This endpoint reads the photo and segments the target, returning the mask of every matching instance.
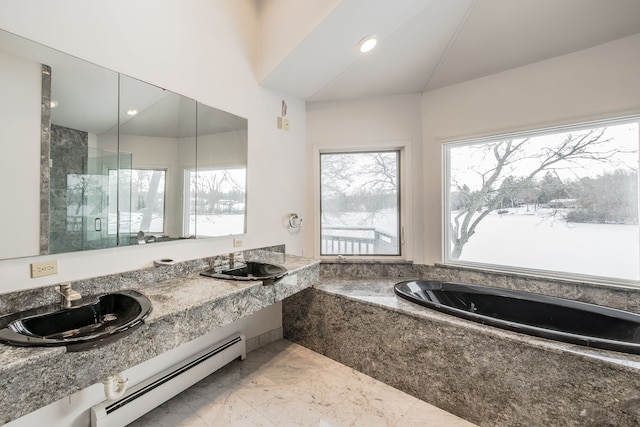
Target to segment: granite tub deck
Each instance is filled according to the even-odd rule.
[[[285,266],[290,273],[272,286],[263,286],[262,282],[230,281],[207,278],[194,271],[183,277],[173,277],[158,282],[146,283],[141,277],[139,286],[132,280],[127,280],[128,285],[122,287],[139,290],[153,302],[153,311],[145,323],[130,335],[106,346],[83,352],[67,353],[64,347],[25,348],[0,345],[0,424],[13,420],[100,381],[105,375],[112,375],[132,367],[216,329],[257,312],[318,282],[318,261],[280,253],[279,257],[252,258],[267,262],[277,262]],[[91,286],[102,289],[107,280],[98,277]],[[151,269],[141,274],[148,276],[156,273]],[[201,270],[208,268],[210,264],[203,263]]]
[[[425,308],[401,299],[393,293],[393,285],[403,278],[361,279],[324,279],[316,286],[288,298],[283,302],[283,325],[285,338],[311,349],[456,415],[482,426],[640,426],[640,356],[584,347],[525,335],[479,324]]]

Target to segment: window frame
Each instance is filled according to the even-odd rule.
[[[450,237],[450,207],[451,159],[450,152],[452,148],[492,142],[503,139],[522,138],[547,135],[631,123],[638,123],[638,161],[640,165],[640,114],[591,121],[570,123],[558,126],[537,128],[511,132],[488,135],[475,138],[473,137],[442,142],[441,147],[442,174],[441,203],[441,257],[443,265],[488,271],[526,275],[532,275],[539,277],[603,284],[624,285],[640,285],[640,280],[575,273],[563,271],[548,270],[497,264],[451,259],[452,243]],[[640,189],[638,199],[639,223],[640,221]],[[640,188],[640,166],[638,172],[639,190]],[[639,239],[640,237],[640,224],[639,226]]]
[[[314,186],[313,203],[314,213],[313,254],[314,258],[324,260],[339,260],[393,261],[397,262],[411,259],[413,255],[411,236],[406,235],[405,230],[406,224],[412,224],[412,208],[411,203],[412,185],[410,180],[411,174],[411,141],[397,141],[393,142],[385,141],[383,142],[364,142],[360,144],[345,145],[339,144],[322,146],[314,145],[314,157],[313,161],[314,167]],[[399,195],[398,218],[399,223],[398,227],[399,255],[392,255],[375,254],[369,255],[321,255],[322,234],[321,217],[321,174],[320,159],[322,154],[381,152],[398,151],[398,187]]]

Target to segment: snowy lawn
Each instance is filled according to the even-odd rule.
[[[640,233],[638,225],[598,224],[588,224],[568,223],[557,216],[555,219],[548,217],[549,211],[532,214],[521,208],[515,210],[511,208],[507,214],[490,213],[479,225],[475,233],[464,247],[460,260],[521,267],[636,280],[640,279],[639,263],[640,251]]]

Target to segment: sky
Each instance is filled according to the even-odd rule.
[[[594,177],[621,167],[638,170],[639,160],[639,128],[638,121],[607,126],[602,138],[610,140],[600,145],[599,151],[619,150],[621,151],[607,162],[598,162],[591,160],[578,160],[571,163],[567,162],[559,162],[554,167],[554,171],[560,179],[575,179],[589,176]],[[491,141],[483,140],[482,144],[472,141],[465,143],[455,143],[447,146],[446,153],[450,167],[450,177],[461,185],[465,184],[472,190],[478,190],[482,185],[482,175],[478,172],[485,172],[493,170],[495,166],[495,160],[490,152],[478,148],[495,142],[511,139],[507,137],[499,137]],[[505,169],[502,173],[503,177],[511,176],[518,177],[525,176],[539,165],[539,161],[535,159],[535,154],[541,154],[545,148],[557,146],[568,133],[585,134],[585,130],[578,130],[571,132],[545,134],[530,136],[530,140],[522,150],[521,159],[514,163],[509,170]],[[522,141],[523,137],[513,136],[514,143]],[[545,173],[544,171],[538,175],[539,179]]]

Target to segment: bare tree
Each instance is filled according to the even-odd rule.
[[[353,156],[346,154],[331,154],[321,156],[321,176],[323,191],[325,197],[334,197],[337,195],[342,194],[347,190],[353,186],[355,178],[353,174],[354,160]]]
[[[398,177],[397,170],[398,164],[396,152],[373,152],[369,153],[343,153],[327,154],[322,156],[321,172],[322,188],[323,212],[329,212],[337,218],[341,218],[345,214],[351,212],[367,213],[369,215],[361,217],[361,222],[368,223],[381,210],[397,203],[397,183]]]
[[[151,170],[144,173],[135,175],[141,176],[145,176],[145,181],[148,181],[148,191],[146,195],[146,206],[141,210],[143,214],[140,226],[140,230],[146,231],[151,229],[151,223],[153,219],[153,216],[156,211],[156,205],[158,194],[164,191],[160,184],[164,174],[164,172],[159,170]]]
[[[586,161],[611,161],[621,150],[612,148],[606,144],[610,139],[603,137],[607,128],[598,128],[583,132],[566,134],[563,139],[554,145],[542,147],[534,151],[528,149],[529,138],[491,142],[475,146],[476,154],[482,157],[482,165],[490,165],[482,171],[477,164],[471,169],[480,179],[480,189],[472,190],[466,185],[457,181],[455,176],[450,177],[455,188],[457,209],[450,222],[450,234],[453,245],[450,257],[457,259],[461,256],[464,246],[474,234],[479,224],[493,211],[500,208],[505,202],[511,203],[515,195],[523,189],[532,187],[536,177],[543,172],[548,172],[575,167],[584,167]]]
[[[198,208],[198,213],[213,213],[217,210],[222,209],[218,205],[223,201],[228,207],[222,210],[228,210],[233,203],[231,202],[242,202],[244,199],[244,184],[235,177],[232,169],[217,169],[215,170],[205,170],[197,172],[197,191],[198,199],[202,202]],[[205,207],[204,203],[208,204]]]
[[[362,166],[360,177],[365,181],[361,186],[361,188],[371,192],[376,191],[383,193],[396,190],[397,184],[397,161],[395,152],[379,152],[374,154],[371,163]]]

